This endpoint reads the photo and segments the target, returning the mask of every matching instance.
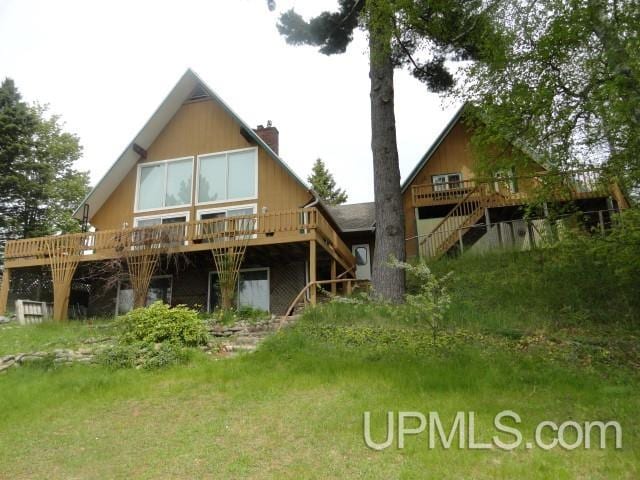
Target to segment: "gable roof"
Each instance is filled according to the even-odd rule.
[[[143,127],[133,139],[106,173],[80,204],[73,215],[81,220],[83,205],[90,204],[90,218],[96,213],[139,160],[139,154],[133,149],[148,149],[186,100],[197,97],[208,96],[218,103],[233,120],[238,124],[243,136],[265,150],[290,175],[305,189],[310,189],[307,185],[254,131],[249,125],[245,122],[191,69],[187,69],[180,79]]]
[[[367,202],[363,203],[338,205],[333,206],[325,205],[326,209],[340,228],[342,232],[371,231],[375,229],[375,202]]]
[[[462,117],[466,104],[463,104],[457,111],[443,130],[408,176],[402,184],[401,189],[403,194],[419,173],[428,162],[452,130]]]

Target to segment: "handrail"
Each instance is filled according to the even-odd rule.
[[[564,172],[546,171],[522,175],[510,175],[491,177],[479,177],[468,180],[435,184],[420,184],[412,186],[412,200],[414,206],[423,205],[450,204],[458,200],[476,186],[487,185],[489,190],[493,188],[504,197],[502,200],[496,197],[496,206],[507,205],[525,201],[540,184],[547,183],[546,179],[559,178],[569,194],[575,198],[583,198],[591,196],[607,194],[611,189],[602,173],[604,169],[592,167],[580,169],[570,170]],[[518,192],[514,192],[508,188],[501,188],[497,185],[520,182],[526,185]]]
[[[440,251],[449,238],[448,232],[457,230],[483,205],[484,197],[481,192],[481,185],[477,185],[474,189],[468,192],[457,204],[436,226],[429,235],[424,240],[420,242],[420,247],[424,247],[428,243],[429,250],[435,258],[441,252]]]
[[[281,235],[295,236],[295,234],[306,235],[311,232],[316,232],[327,247],[342,259],[346,265],[352,265],[354,261],[353,255],[342,239],[316,208],[301,208],[287,210],[176,223],[143,227],[138,227],[69,234],[51,237],[39,237],[7,241],[4,254],[6,260],[33,259],[43,261],[48,257],[47,244],[49,238],[68,238],[79,246],[78,249],[83,260],[116,258],[126,249],[134,249],[165,248],[169,253],[198,249],[192,245],[224,242],[230,246],[235,240],[252,239],[260,237],[277,237]]]
[[[361,280],[352,278],[348,279],[321,280],[319,280],[307,283],[303,289],[298,294],[290,305],[286,312],[284,316],[289,317],[300,300],[306,293],[311,287],[329,284],[347,283],[348,288],[352,283],[356,283],[360,282],[363,283],[370,282],[367,280]]]

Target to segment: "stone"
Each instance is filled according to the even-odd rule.
[[[0,324],[4,324],[9,323],[12,319],[11,317],[7,317],[7,316],[0,315]]]

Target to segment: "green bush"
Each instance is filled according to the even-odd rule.
[[[199,318],[198,312],[181,305],[172,308],[161,302],[156,302],[149,307],[136,309],[131,311],[118,319],[118,323],[121,333],[121,343],[130,344],[139,342],[155,344],[170,341],[182,346],[195,346],[205,344],[208,336],[204,321]]]
[[[189,350],[181,345],[174,342],[169,342],[150,344],[142,342],[127,344],[120,343],[112,346],[98,353],[96,357],[97,362],[110,368],[118,369],[121,368],[130,368],[157,369],[171,365],[183,363],[189,359]]]

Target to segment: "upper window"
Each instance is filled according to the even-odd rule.
[[[450,174],[441,174],[432,176],[432,180],[434,187],[434,191],[441,191],[445,190],[461,188],[463,186],[461,185],[462,175],[459,173],[452,173]]]
[[[198,192],[197,199],[198,204],[257,198],[257,149],[252,149],[199,156]]]
[[[189,158],[165,161],[139,165],[136,211],[142,211],[190,205],[191,201],[193,166],[193,157]]]

